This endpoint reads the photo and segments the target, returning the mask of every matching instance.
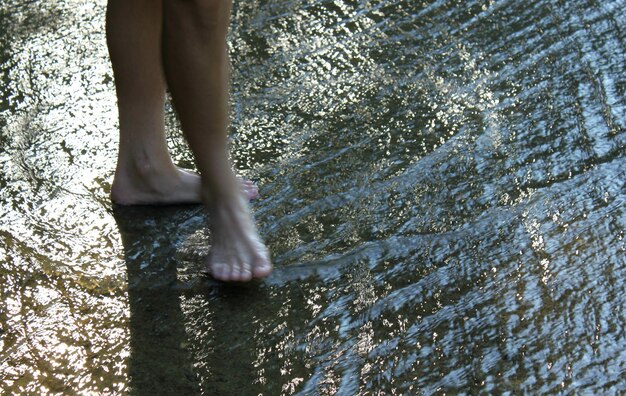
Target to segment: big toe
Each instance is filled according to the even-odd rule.
[[[257,186],[255,185],[251,185],[253,186],[246,187],[244,188],[244,192],[249,200],[253,200],[259,197],[259,191]]]
[[[268,257],[260,257],[255,260],[253,264],[252,273],[255,278],[263,278],[269,275],[272,271],[272,265]]]

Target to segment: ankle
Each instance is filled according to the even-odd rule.
[[[143,179],[148,179],[157,176],[175,173],[176,167],[173,163],[171,158],[168,153],[158,153],[149,155],[146,151],[142,151],[133,155],[119,156],[117,170],[123,173],[125,173],[132,177],[137,177]]]
[[[120,156],[116,169],[111,190],[111,197],[113,201],[118,203],[135,201],[139,197],[146,194],[150,196],[157,196],[163,193],[168,193],[164,189],[172,190],[175,185],[180,183],[180,173],[169,157],[165,160],[156,161],[152,158],[146,156],[124,157]]]

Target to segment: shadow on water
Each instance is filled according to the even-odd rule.
[[[139,209],[116,207],[113,212],[120,234],[124,251],[124,260],[127,265],[130,343],[130,354],[128,366],[129,388],[134,394],[173,394],[178,392],[182,394],[191,394],[199,391],[189,351],[185,348],[188,343],[184,325],[185,321],[180,304],[180,292],[177,286],[177,264],[174,253],[174,245],[167,239],[180,221],[181,210],[167,208],[151,209],[147,208]],[[159,235],[164,237],[158,240]]]
[[[268,314],[259,311],[261,307],[268,308],[264,302],[268,300],[267,291],[254,282],[247,284],[227,284],[213,280],[209,276],[197,277],[198,272],[202,271],[202,251],[207,251],[196,241],[192,242],[191,250],[180,247],[190,240],[197,239],[207,243],[203,226],[205,217],[200,207],[174,207],[136,208],[115,206],[112,213],[118,227],[124,251],[124,260],[127,268],[130,342],[130,355],[128,361],[129,391],[133,394],[197,394],[202,389],[209,394],[229,394],[236,389],[243,394],[254,393],[254,385],[257,379],[253,366],[255,349],[248,344],[253,335],[257,318]]]

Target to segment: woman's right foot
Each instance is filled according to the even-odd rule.
[[[222,281],[233,281],[242,282],[249,281],[254,278],[263,278],[269,275],[272,269],[268,250],[260,238],[254,224],[246,202],[240,196],[232,199],[213,200],[208,204],[210,216],[212,245],[206,264],[208,270],[213,277]]]

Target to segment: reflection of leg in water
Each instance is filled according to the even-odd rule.
[[[120,114],[120,152],[112,193],[113,200],[124,204],[195,202],[201,200],[207,204],[211,217],[213,244],[207,266],[215,278],[228,281],[245,281],[266,276],[271,272],[269,255],[256,230],[246,203],[241,194],[242,184],[234,175],[227,153],[228,100],[229,68],[226,40],[231,2],[226,0],[110,0],[107,15],[107,35],[115,76]],[[183,129],[194,155],[201,177],[178,169],[173,165],[166,146],[163,129],[163,107],[165,80],[169,86]],[[244,183],[244,189],[248,197],[256,194],[256,189]]]
[[[179,168],[174,165],[168,151],[164,131],[164,118],[165,82],[162,64],[162,6],[160,1],[150,0],[110,0],[107,11],[107,41],[114,71],[118,98],[120,137],[119,156],[111,194],[114,202],[127,205],[145,204],[201,203],[201,183],[199,175]],[[258,195],[257,187],[251,182],[242,180],[241,187],[245,196],[251,199]]]
[[[202,197],[209,207],[213,244],[207,266],[216,279],[232,281],[246,281],[256,277],[266,277],[272,270],[267,250],[259,238],[246,203],[238,192],[239,187],[227,156],[227,145],[229,70],[226,37],[229,21],[231,3],[227,0],[164,0],[164,62],[166,78],[185,133],[195,157],[196,163],[202,177]]]

